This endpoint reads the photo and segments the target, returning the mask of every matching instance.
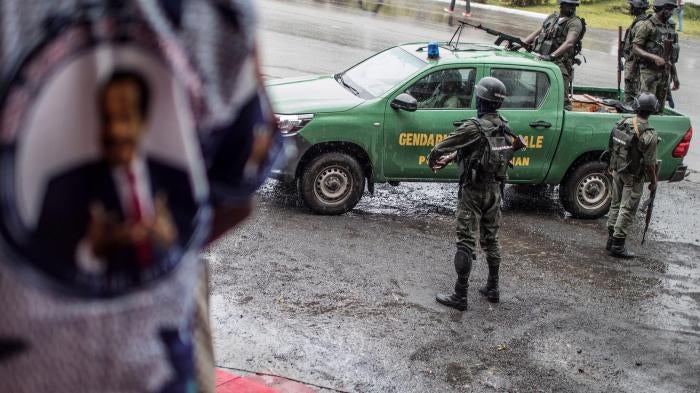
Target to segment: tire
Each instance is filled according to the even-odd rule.
[[[301,197],[307,205],[316,213],[326,215],[340,215],[350,210],[359,202],[365,187],[365,177],[361,166],[356,159],[347,154],[335,152],[322,154],[316,157],[305,166],[302,171],[299,184]]]
[[[563,181],[560,185],[559,196],[563,207],[576,218],[593,219],[602,217],[608,212],[611,201],[611,179],[607,172],[607,163],[595,162],[586,162],[574,169]]]

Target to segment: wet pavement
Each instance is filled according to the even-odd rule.
[[[472,274],[469,310],[462,314],[434,302],[435,291],[450,291],[453,281],[455,185],[402,184],[397,187],[380,185],[375,196],[366,195],[354,211],[339,217],[313,216],[286,187],[272,180],[263,188],[255,217],[204,255],[211,262],[214,294],[212,308],[217,354],[221,366],[263,371],[345,391],[373,392],[552,391],[694,392],[700,389],[700,280],[697,271],[700,242],[677,242],[665,231],[675,218],[665,215],[680,202],[698,205],[698,183],[684,182],[659,195],[657,211],[659,215],[643,248],[639,244],[640,224],[629,243],[644,256],[631,261],[615,260],[604,253],[605,229],[603,220],[576,220],[566,217],[557,203],[556,188],[525,190],[513,186],[506,189],[502,235],[503,257],[500,304],[493,305],[481,299],[475,289],[486,281],[484,257],[480,252]],[[699,222],[696,212],[689,220]]]
[[[660,185],[654,219],[646,244],[640,247],[642,215],[629,242],[643,257],[624,262],[607,256],[603,249],[606,236],[603,220],[573,220],[560,208],[556,187],[506,187],[501,238],[503,254],[500,304],[486,303],[476,291],[486,280],[486,266],[481,252],[476,259],[469,290],[470,309],[462,314],[434,302],[435,291],[450,291],[453,283],[455,185],[403,183],[398,186],[378,185],[374,196],[366,194],[354,210],[342,216],[317,216],[307,210],[289,187],[271,180],[262,188],[255,216],[204,253],[212,272],[212,319],[219,366],[281,375],[323,387],[319,391],[376,392],[614,392],[700,392],[700,230],[700,176],[694,174],[690,181]],[[400,42],[444,37],[452,28],[419,21],[410,26],[367,13],[322,6],[310,8],[297,2],[261,1],[264,72],[273,77],[338,71],[381,48]],[[583,74],[580,79],[600,77]]]

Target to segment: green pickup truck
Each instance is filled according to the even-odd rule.
[[[295,154],[284,166],[273,171],[273,177],[286,182],[295,182],[302,198],[311,209],[320,214],[341,214],[353,208],[367,189],[372,193],[376,182],[449,182],[458,180],[458,169],[454,164],[436,174],[427,167],[426,157],[433,146],[447,136],[459,121],[476,115],[474,85],[480,78],[491,75],[500,79],[507,87],[508,95],[500,112],[508,121],[515,133],[524,136],[528,147],[514,156],[509,176],[509,184],[558,184],[561,203],[574,217],[595,218],[606,214],[610,201],[610,183],[605,164],[598,160],[607,147],[610,130],[623,114],[606,112],[566,111],[563,107],[564,86],[560,69],[552,63],[537,60],[531,53],[509,51],[495,45],[467,43],[451,46],[440,44],[439,59],[428,59],[427,43],[411,43],[387,49],[338,74],[270,81],[267,86],[281,131]],[[687,153],[692,132],[689,118],[667,108],[662,115],[651,117],[650,122],[661,138],[658,150],[661,180],[682,180],[687,172],[682,159]],[[618,90],[612,89],[576,87],[574,93],[603,98],[618,98]]]

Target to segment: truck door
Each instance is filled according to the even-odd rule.
[[[491,66],[488,72],[490,76],[500,79],[506,86],[508,95],[500,111],[501,115],[507,119],[514,133],[524,136],[527,142],[527,149],[516,154],[513,160],[514,167],[509,173],[509,180],[516,182],[538,181],[544,178],[549,167],[560,137],[562,120],[561,101],[555,84],[557,80],[551,70],[546,68],[511,66]]]
[[[387,100],[384,133],[384,175],[390,179],[457,179],[458,171],[455,165],[451,165],[434,175],[428,167],[426,159],[432,147],[454,130],[453,122],[475,116],[474,86],[477,74],[477,67],[465,67],[432,69],[418,76],[393,93]],[[394,98],[402,93],[407,93],[417,99],[418,108],[415,112],[393,109],[390,105]]]

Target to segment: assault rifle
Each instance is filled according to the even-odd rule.
[[[459,43],[459,39],[461,35],[461,32],[464,26],[468,26],[482,30],[489,34],[497,37],[494,43],[497,45],[501,45],[505,40],[509,43],[507,49],[513,51],[517,51],[522,48],[531,53],[532,49],[530,45],[524,42],[518,37],[511,35],[492,29],[486,27],[481,24],[476,25],[465,21],[459,21],[460,25],[455,32],[448,45],[452,45],[455,36],[457,36],[457,40],[454,44],[455,48]]]
[[[655,198],[656,194],[656,187],[650,194],[649,198],[647,201],[647,205],[645,221],[645,226],[642,239],[641,244],[644,244],[647,231],[648,230],[653,211]],[[655,169],[658,179],[658,174],[660,167],[659,163],[657,162]],[[657,182],[657,188],[658,186],[658,180]]]
[[[666,75],[670,75],[672,64],[671,60],[673,49],[673,40],[669,39],[664,39],[663,42],[663,58],[665,61],[665,70],[668,74]]]
[[[617,70],[617,81],[618,99],[622,100],[621,82],[622,80],[623,64],[622,60],[623,56],[623,50],[624,44],[622,36],[622,26],[618,26],[618,46],[617,61],[618,65]]]

